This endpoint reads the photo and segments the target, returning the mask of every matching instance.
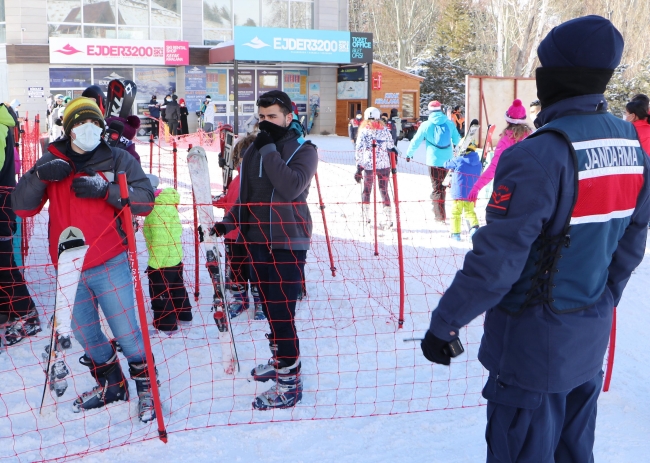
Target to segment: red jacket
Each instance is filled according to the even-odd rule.
[[[650,156],[650,123],[646,120],[638,120],[633,123],[637,132],[640,143],[644,151]]]
[[[101,264],[127,250],[126,236],[121,226],[121,219],[119,213],[122,208],[118,183],[110,183],[107,199],[95,199],[79,198],[70,190],[73,178],[87,175],[75,171],[74,164],[71,175],[59,182],[42,182],[35,174],[35,167],[57,158],[70,161],[66,154],[68,140],[64,139],[50,144],[46,153],[37,162],[35,166],[21,178],[12,196],[12,203],[15,213],[23,218],[33,216],[40,212],[49,199],[49,224],[48,229],[49,249],[52,262],[56,267],[58,260],[58,240],[62,231],[69,226],[77,227],[83,232],[86,243],[89,247],[84,262],[83,271]],[[149,181],[136,160],[127,152],[121,149],[112,148],[103,142],[93,156],[84,166],[92,168],[105,179],[111,181],[117,172],[124,171],[127,176],[132,213],[139,215],[147,215],[152,211],[154,201],[153,190]]]
[[[240,167],[237,170],[239,174],[234,178],[232,180],[224,196],[213,202],[213,206],[229,211],[235,204],[239,197],[240,187]],[[239,235],[239,226],[225,235],[225,239],[236,240]]]

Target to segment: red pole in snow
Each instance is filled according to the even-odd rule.
[[[118,179],[123,207],[121,213],[123,216],[122,225],[127,236],[128,248],[128,256],[132,271],[138,312],[142,336],[145,348],[147,363],[147,367],[154,401],[154,405],[158,427],[159,438],[165,443],[167,442],[167,435],[164,423],[156,373],[151,346],[145,309],[145,305],[139,271],[137,256],[137,250],[133,225],[133,219],[129,197],[127,181],[125,172],[118,172]]]
[[[316,183],[319,200],[319,206],[321,210],[322,217],[325,233],[326,242],[328,250],[330,262],[330,269],[334,278],[336,275],[336,268],[334,265],[332,250],[326,221],[325,210],[325,206],[323,202],[320,187],[318,176],[316,172],[315,177]]]
[[[376,140],[373,140],[372,144],[373,166],[373,172],[372,176],[373,186],[373,199],[374,219],[373,223],[374,227],[374,238],[375,250],[374,255],[377,256],[379,255],[378,248],[378,241],[377,218],[377,194],[378,182],[376,176]]]
[[[154,137],[153,130],[150,134],[149,145],[150,143],[150,151],[149,156],[150,154],[149,164],[149,168],[150,174],[153,174],[153,155]]]
[[[177,143],[175,139],[173,141],[173,181],[174,189],[177,189]]]
[[[606,392],[609,390],[613,369],[615,353],[616,339],[616,307],[614,307],[613,314],[612,326],[610,334],[609,350],[607,364],[603,388],[603,391]]]
[[[404,322],[405,287],[404,257],[403,255],[402,234],[400,212],[400,207],[398,191],[396,152],[392,151],[391,153],[391,166],[393,181],[394,198],[396,218],[398,249],[399,275],[400,281],[400,299],[398,325],[398,329],[402,329]]]

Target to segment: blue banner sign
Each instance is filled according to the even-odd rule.
[[[300,29],[266,28],[237,26],[235,30],[235,59],[245,61],[303,62],[336,63],[350,63],[352,59],[351,54],[352,34],[346,31],[335,31]],[[372,48],[372,38],[368,44]],[[363,58],[363,53],[358,55]],[[368,43],[362,44],[367,47]]]

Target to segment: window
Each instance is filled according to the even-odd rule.
[[[58,36],[97,38],[117,38],[139,40],[158,39],[179,40],[181,36],[181,0],[47,0],[47,14],[49,37]]]
[[[242,26],[263,27],[309,29],[313,29],[313,0],[203,0],[203,37],[204,45],[216,45],[224,41],[232,40],[234,26]]]
[[[415,93],[403,93],[402,98],[402,117],[407,118],[415,118],[415,108],[414,104],[415,100]]]
[[[0,0],[0,43],[5,43],[6,41],[6,29],[5,6],[5,0]]]

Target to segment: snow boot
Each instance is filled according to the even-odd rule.
[[[393,224],[392,219],[392,210],[391,206],[385,206],[383,207],[384,217],[384,221],[380,226],[380,228],[384,230],[388,230],[392,228]]]
[[[135,382],[138,396],[138,415],[141,422],[146,423],[156,418],[153,396],[151,390],[151,383],[146,361],[143,363],[129,363],[129,370],[131,377]]]
[[[279,375],[275,384],[268,390],[258,395],[252,404],[253,408],[258,410],[281,409],[294,407],[302,398],[303,386],[301,377],[299,373],[293,374]]]
[[[367,224],[371,224],[371,213],[370,204],[364,203],[363,205],[362,203],[363,216],[363,220],[365,220]]]
[[[235,318],[248,309],[249,305],[247,290],[245,285],[233,284],[230,289],[232,300],[228,306],[229,315],[231,319]]]
[[[477,225],[470,228],[469,233],[470,238],[472,238],[478,229],[480,227]]]
[[[451,239],[459,242],[461,241],[461,237],[460,233],[452,233],[450,236]]]
[[[265,335],[269,340],[269,347],[273,357],[265,364],[260,364],[251,370],[251,376],[253,376],[254,381],[263,382],[270,380],[276,381],[282,376],[294,376],[299,374],[301,367],[301,362],[299,358],[291,365],[288,365],[284,359],[277,359],[277,354],[278,346],[270,338],[270,334]]]
[[[41,331],[40,321],[38,313],[35,308],[22,316],[9,318],[9,324],[6,329],[5,334],[5,341],[7,346],[11,346],[20,342],[26,337],[32,336]]]
[[[115,352],[105,364],[96,365],[87,355],[83,355],[79,360],[81,364],[88,367],[97,384],[92,390],[84,393],[75,400],[73,404],[73,411],[77,413],[83,410],[99,408],[104,406],[110,403],[122,400],[127,401],[129,400],[128,384],[122,372],[116,353]]]
[[[263,309],[263,305],[262,305],[259,291],[259,287],[256,285],[251,285],[251,292],[253,297],[254,303],[254,310],[255,308],[254,317],[255,320],[262,320],[266,319]]]

